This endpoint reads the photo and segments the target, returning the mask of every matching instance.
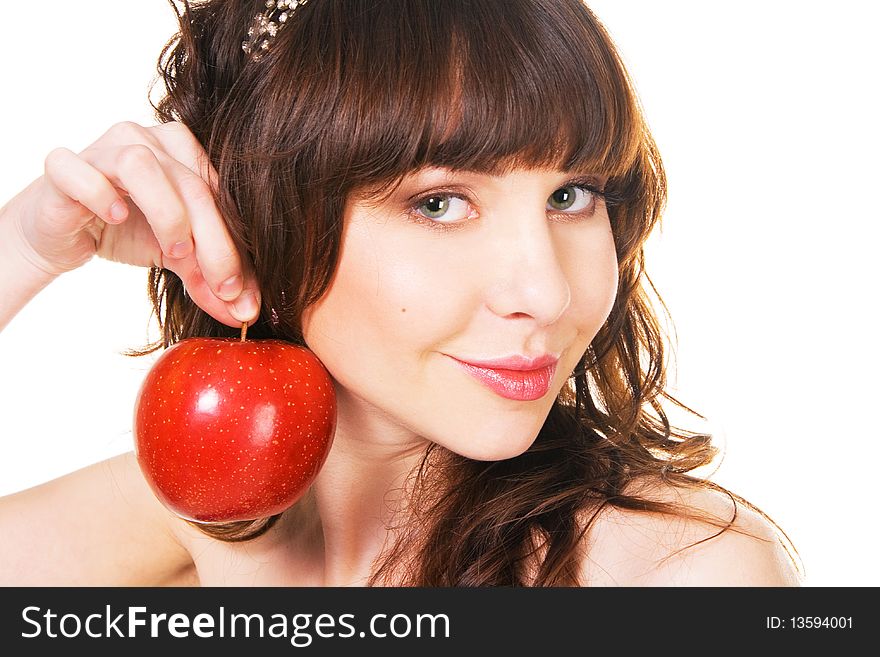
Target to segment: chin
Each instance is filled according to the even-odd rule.
[[[439,441],[446,448],[466,458],[478,461],[499,461],[517,457],[529,449],[536,439],[538,431],[536,430],[534,434],[529,436],[515,435],[515,432],[510,432],[506,435],[475,434],[471,431],[463,440],[460,436],[451,441]]]

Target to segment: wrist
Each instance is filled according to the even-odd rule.
[[[29,248],[21,231],[19,218],[16,214],[17,197],[0,209],[0,330],[37,294],[54,280],[60,274],[51,272]]]

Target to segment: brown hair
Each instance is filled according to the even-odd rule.
[[[409,482],[414,520],[396,528],[397,541],[382,555],[369,582],[420,585],[578,585],[580,543],[604,506],[695,516],[699,513],[634,495],[631,484],[652,479],[680,486],[724,489],[687,473],[717,456],[708,435],[672,428],[663,407],[668,401],[690,411],[666,392],[665,340],[647,293],[657,294],[645,272],[643,246],[665,206],[666,182],[661,160],[642,115],[631,81],[607,32],[581,0],[315,0],[297,9],[263,60],[252,62],[241,48],[243,36],[263,1],[184,2],[179,33],[165,46],[158,66],[167,91],[155,108],[159,121],[181,121],[193,131],[219,173],[218,204],[241,251],[250,257],[262,295],[261,317],[248,333],[253,338],[279,338],[303,345],[301,313],[327,290],[339,255],[344,206],[351,193],[387,193],[404,175],[428,165],[496,174],[512,166],[550,166],[607,175],[606,194],[619,265],[619,288],[612,312],[555,402],[533,445],[523,455],[498,462],[472,461],[432,444]],[[217,322],[188,300],[180,280],[171,271],[153,268],[148,288],[164,337],[133,355],[149,353],[190,336],[234,336],[236,331]],[[269,529],[278,516],[249,522],[199,526],[205,533],[226,540],[248,540]],[[533,580],[527,580],[523,569],[539,547],[544,551]],[[722,532],[733,520],[710,519]]]

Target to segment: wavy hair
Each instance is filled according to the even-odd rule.
[[[651,303],[651,296],[666,310],[645,271],[644,245],[665,207],[666,180],[660,156],[643,117],[631,80],[607,32],[581,0],[314,0],[298,9],[263,59],[254,62],[242,50],[243,36],[263,1],[215,0],[192,2],[171,0],[181,27],[161,52],[158,69],[166,91],[154,108],[159,121],[182,121],[199,140],[219,174],[218,206],[239,249],[250,258],[263,297],[260,318],[249,331],[250,337],[283,339],[304,346],[300,315],[327,290],[339,256],[345,203],[353,193],[386,194],[408,173],[428,165],[496,174],[514,167],[554,167],[607,175],[608,208],[619,265],[619,290],[609,316],[553,405],[533,445],[518,457],[496,462],[473,461],[432,444],[408,481],[411,515],[394,529],[396,538],[375,563],[369,583],[432,586],[529,585],[578,585],[582,538],[605,507],[700,517],[723,531],[734,521],[635,495],[633,484],[649,481],[722,490],[741,505],[748,502],[690,471],[714,462],[717,452],[709,435],[672,427],[664,410],[667,401],[695,414],[666,391],[667,341]],[[191,302],[175,273],[155,267],[149,273],[149,295],[162,332],[162,339],[128,355],[144,355],[192,336],[233,337],[237,331],[219,323]],[[195,525],[209,536],[228,541],[250,540],[268,530],[279,516],[244,522]]]

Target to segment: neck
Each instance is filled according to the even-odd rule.
[[[366,585],[374,560],[394,538],[392,526],[405,518],[405,498],[402,493],[407,478],[421,460],[428,442],[397,423],[380,411],[342,393],[337,398],[337,427],[332,449],[313,487],[310,504],[320,536],[315,545],[320,548],[317,558],[323,561],[324,584],[329,585]]]

